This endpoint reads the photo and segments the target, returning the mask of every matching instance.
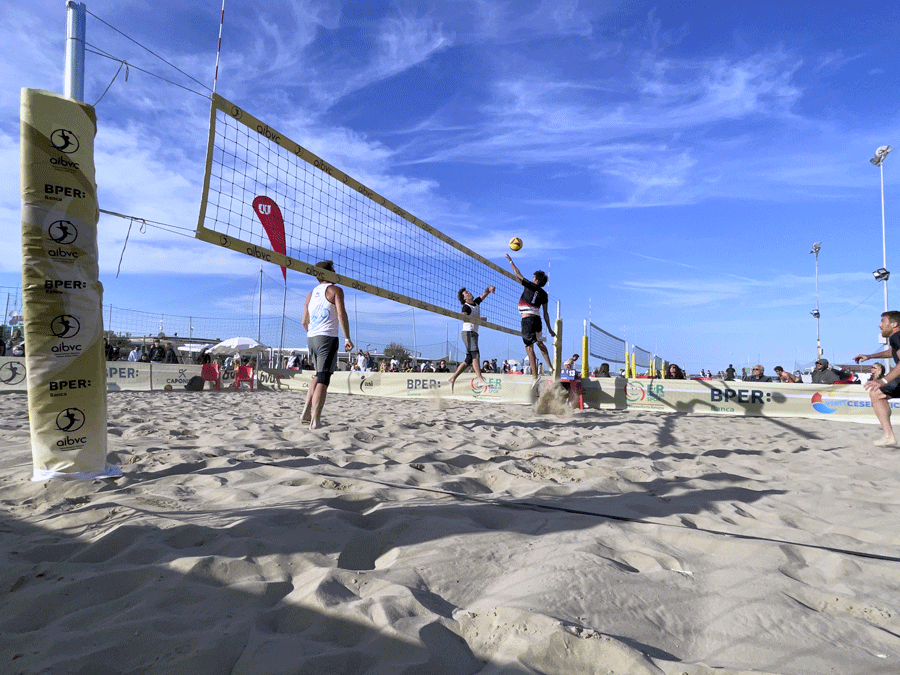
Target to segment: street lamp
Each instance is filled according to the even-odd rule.
[[[810,253],[815,254],[815,272],[816,294],[816,308],[810,313],[816,318],[817,326],[817,360],[821,358],[823,354],[820,338],[820,321],[819,302],[818,279],[818,256],[821,246],[821,242],[815,242]]]
[[[885,225],[884,186],[883,164],[884,160],[888,154],[893,148],[887,145],[883,145],[876,149],[874,157],[870,159],[870,163],[880,168],[881,184],[881,200],[882,222],[883,256],[883,267],[878,270],[874,273],[876,280],[884,282],[884,311],[889,311],[888,304],[888,289],[887,284],[889,273],[886,268],[886,248]]]

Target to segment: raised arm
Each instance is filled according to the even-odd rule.
[[[510,255],[506,253],[506,257],[510,264],[513,272],[517,277],[519,281],[523,281],[524,277],[519,270],[513,261]]]

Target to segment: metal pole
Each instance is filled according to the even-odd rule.
[[[261,265],[260,274],[260,287],[259,296],[258,319],[258,335],[257,342],[261,342],[261,312],[262,308],[263,276],[263,269]]]
[[[815,242],[810,253],[814,254],[815,258],[815,274],[816,296],[816,308],[811,314],[816,318],[817,336],[817,345],[816,356],[817,360],[821,358],[823,354],[820,339],[820,322],[819,299],[818,274],[818,256],[820,249],[821,242]]]
[[[66,3],[67,11],[67,34],[64,85],[64,97],[82,102],[84,98],[85,37],[86,33],[86,8],[84,4],[70,0]]]
[[[883,253],[883,268],[887,270],[886,259],[886,241],[885,218],[884,184],[883,169],[883,162],[879,164],[881,180],[881,199],[882,221]],[[884,310],[885,312],[889,311],[888,304],[888,289],[887,278],[884,282]]]
[[[283,354],[284,333],[286,317],[286,306],[287,284],[285,279],[284,289],[283,304],[280,344],[278,354],[277,368],[282,368]]]

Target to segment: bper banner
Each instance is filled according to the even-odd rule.
[[[97,239],[98,209],[93,158],[96,117],[93,107],[48,92],[23,88],[21,102],[22,254],[25,360],[34,473],[33,481],[56,477],[91,477],[120,475],[118,469],[107,466],[106,389],[102,316],[102,287],[99,281]]]

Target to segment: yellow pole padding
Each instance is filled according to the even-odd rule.
[[[583,361],[582,366],[582,377],[586,379],[589,375],[589,368],[588,359],[589,355],[588,348],[588,338],[585,334],[582,339],[582,350],[583,354],[582,357]]]

